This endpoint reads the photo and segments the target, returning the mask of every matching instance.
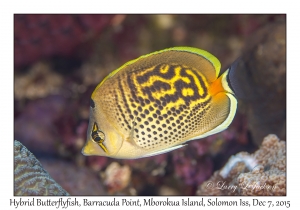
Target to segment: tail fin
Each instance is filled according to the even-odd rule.
[[[248,100],[254,99],[256,97],[255,93],[252,88],[248,88],[252,86],[249,82],[248,77],[252,77],[252,76],[248,74],[251,74],[251,72],[246,71],[245,62],[244,63],[241,57],[237,59],[236,59],[231,66],[227,69],[228,73],[226,78],[228,85],[232,91],[233,91],[235,96],[239,99]],[[246,77],[243,75],[247,75]]]
[[[228,76],[226,77],[227,81],[227,82],[229,86],[233,91],[235,95],[239,98],[244,96],[245,95],[238,82],[236,78],[238,77],[237,73],[237,68],[240,61],[240,58],[237,58],[228,69]]]
[[[230,93],[236,96],[243,95],[243,93],[240,93],[239,86],[237,79],[235,79],[236,77],[236,68],[240,59],[238,58],[231,66],[221,73],[221,74],[218,79],[220,79],[222,83],[222,85],[225,91]]]

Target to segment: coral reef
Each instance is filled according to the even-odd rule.
[[[131,176],[131,170],[129,166],[128,165],[120,166],[120,164],[116,162],[112,162],[106,169],[104,173],[102,174],[105,186],[107,187],[109,193],[112,194],[115,192],[121,191],[128,186]]]
[[[30,151],[28,151],[26,147],[19,142],[20,141],[15,140],[14,143],[14,195],[47,195],[45,196],[56,195],[62,196],[65,195],[70,195],[64,189],[51,178],[47,171],[43,168],[41,164]]]
[[[15,15],[14,45],[15,49],[14,116],[14,136],[21,142],[40,160],[44,167],[55,180],[72,195],[104,195],[110,193],[114,195],[195,195],[198,186],[212,175],[214,171],[219,170],[231,156],[241,151],[253,153],[257,147],[251,142],[256,139],[257,132],[269,130],[261,124],[266,118],[267,125],[282,124],[285,120],[282,115],[283,111],[278,112],[278,107],[286,102],[283,96],[285,72],[281,71],[284,59],[285,33],[284,24],[278,24],[278,20],[285,22],[285,15],[121,15]],[[178,45],[198,47],[206,50],[217,56],[225,69],[240,55],[245,43],[250,48],[244,49],[253,56],[245,57],[247,64],[245,69],[252,68],[260,84],[250,83],[249,87],[260,92],[262,87],[269,91],[262,91],[264,100],[239,100],[239,111],[247,110],[237,113],[232,124],[224,132],[199,140],[189,142],[188,146],[172,152],[152,157],[135,160],[120,160],[103,157],[84,157],[80,151],[85,141],[89,115],[89,105],[90,97],[95,87],[106,75],[126,62],[138,56],[169,47]],[[114,161],[121,166],[128,166],[131,172],[127,187],[114,188],[113,180],[104,185],[106,177],[99,175],[104,173]],[[285,126],[277,130],[271,129],[268,133],[275,132],[282,140]],[[247,85],[253,78],[246,74],[246,81],[240,78],[243,84]],[[270,113],[280,113],[276,119]],[[264,32],[256,33],[261,28]],[[245,166],[240,161],[237,165]],[[259,111],[254,113],[257,106]],[[249,71],[242,69],[244,73]],[[259,113],[264,117],[259,117]]]
[[[66,190],[67,190],[69,194],[73,196],[88,195],[107,195],[107,193],[102,183],[104,183],[99,176],[92,171],[89,167],[77,165],[70,161],[54,159],[45,158],[41,158],[40,161],[43,166],[53,178],[58,183]]]
[[[95,39],[105,27],[109,25],[114,15],[56,15],[46,14],[26,15],[16,14],[14,17],[14,49],[15,65],[18,66],[26,65],[43,58],[48,58],[52,56],[74,56],[74,52],[79,51],[79,48],[84,49],[83,44],[87,45]]]
[[[244,110],[248,120],[248,127],[257,145],[260,145],[262,138],[270,133],[276,133],[280,139],[286,139],[286,26],[284,21],[278,21],[271,24],[266,25],[252,35],[247,42],[243,54],[240,58],[237,68],[239,68],[234,73],[241,85],[237,88],[241,97],[240,110]]]
[[[175,167],[175,172],[176,176],[186,184],[189,185],[197,185],[203,182],[204,181],[212,174],[213,170],[212,162],[211,158],[210,158],[206,156],[198,156],[200,157],[188,155],[188,153],[189,149],[184,151],[178,151],[177,153],[173,153],[173,163]]]
[[[33,152],[35,155],[44,154],[49,154],[53,155],[58,153],[57,145],[60,138],[58,134],[57,129],[54,123],[63,114],[65,103],[65,98],[61,96],[47,96],[46,98],[31,102],[27,104],[24,110],[15,121],[15,138],[27,146],[29,150]]]
[[[208,180],[202,183],[198,188],[197,195],[251,195],[255,196],[262,195],[274,195],[281,196],[286,195],[286,146],[285,141],[280,141],[276,135],[271,134],[265,137],[259,150],[258,150],[253,154],[249,154],[245,152],[238,153],[237,155],[231,157],[224,167],[220,170],[215,172],[213,176]]]
[[[21,74],[15,77],[15,83],[17,84],[14,91],[16,100],[28,99],[32,99],[41,98],[46,96],[50,94],[57,94],[59,91],[59,87],[63,85],[63,80],[62,76],[52,71],[47,64],[41,62],[34,64],[27,74]]]

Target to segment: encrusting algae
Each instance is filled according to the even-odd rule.
[[[245,152],[238,153],[237,155],[231,157],[224,167],[220,170],[215,172],[213,176],[208,180],[200,185],[196,195],[241,195],[264,196],[276,195],[277,196],[286,196],[286,146],[285,141],[280,141],[276,135],[271,134],[265,137],[259,150],[258,150],[253,154],[249,154]]]
[[[115,162],[112,162],[101,175],[102,175],[104,182],[104,184],[107,188],[109,193],[113,194],[114,193],[122,190],[127,187],[131,180],[131,170],[129,166],[128,165],[120,166],[119,163]]]

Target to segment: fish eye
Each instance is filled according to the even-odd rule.
[[[104,133],[100,131],[95,131],[97,132],[92,132],[92,139],[95,141],[93,142],[99,143],[103,143],[105,137]]]
[[[94,99],[90,99],[90,106],[91,108],[95,108],[95,104],[93,100]]]
[[[105,134],[101,131],[98,129],[98,127],[97,123],[94,123],[93,128],[91,135],[93,141],[99,145],[103,150],[104,152],[108,153],[108,151],[104,144],[103,143],[105,139]]]

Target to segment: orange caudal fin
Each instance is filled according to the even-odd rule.
[[[234,92],[230,86],[228,82],[228,76],[230,69],[228,69],[212,83],[209,91],[211,96],[213,96],[221,92],[227,92],[233,94],[234,94]]]
[[[220,92],[225,92],[229,93],[233,95],[237,98],[240,99],[245,99],[246,95],[248,94],[243,85],[245,81],[241,81],[241,74],[245,73],[243,70],[243,62],[241,62],[241,59],[237,59],[231,66],[212,83],[210,89],[210,93],[212,96],[215,95]]]
[[[210,93],[212,96],[215,95],[220,92],[226,92],[234,95],[236,98],[241,99],[245,99],[248,94],[248,93],[247,89],[246,91],[243,84],[246,82],[241,80],[241,74],[245,74],[245,71],[243,71],[244,67],[244,64],[240,58],[239,58],[235,61],[234,61],[232,65],[212,83],[210,89]]]
[[[219,93],[219,92],[223,92],[226,91],[223,86],[222,81],[222,76],[224,75],[221,76],[214,81],[211,85],[209,89],[210,95],[213,96]]]

